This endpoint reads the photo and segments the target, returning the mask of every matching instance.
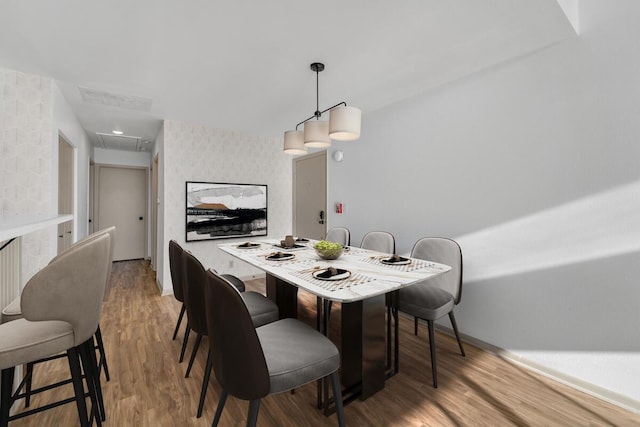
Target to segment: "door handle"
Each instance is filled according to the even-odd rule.
[[[324,210],[321,210],[319,214],[319,219],[318,223],[320,224],[324,224],[325,220],[325,214]]]
[[[141,216],[140,215],[139,220],[143,220],[143,217]]]

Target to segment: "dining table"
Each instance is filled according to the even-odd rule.
[[[266,272],[266,296],[275,301],[279,308],[281,318],[297,316],[297,294],[299,289],[315,295],[329,310],[324,310],[324,319],[328,322],[331,305],[325,302],[339,302],[342,308],[340,329],[341,379],[344,389],[363,401],[384,388],[388,375],[389,339],[385,323],[386,295],[392,295],[401,288],[413,285],[448,272],[452,267],[440,263],[407,257],[400,257],[361,248],[347,246],[336,260],[323,260],[313,248],[317,240],[296,239],[294,248],[286,248],[281,245],[281,241],[269,239],[219,244],[218,249]],[[324,333],[329,333],[326,325]]]

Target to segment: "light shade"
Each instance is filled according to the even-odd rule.
[[[331,146],[331,140],[328,133],[329,127],[329,123],[326,121],[311,120],[304,123],[304,144],[306,147],[321,148],[325,148]]]
[[[361,129],[361,110],[357,108],[349,106],[343,106],[330,109],[329,130],[329,135],[331,139],[342,141],[350,141],[358,139],[360,137]]]
[[[297,131],[286,131],[284,134],[284,152],[288,154],[295,155],[303,154],[307,153],[307,149],[304,144],[304,135],[303,131]]]

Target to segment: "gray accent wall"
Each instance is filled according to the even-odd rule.
[[[408,253],[417,239],[426,236],[453,237],[461,243],[465,266],[463,295],[455,314],[462,333],[501,348],[567,378],[573,379],[640,410],[640,239],[640,56],[638,52],[640,3],[631,1],[608,2],[585,0],[580,2],[580,35],[520,59],[504,63],[432,91],[364,115],[361,140],[349,143],[335,143],[331,149],[344,151],[343,162],[329,161],[328,205],[343,202],[345,214],[329,212],[329,227],[346,226],[352,231],[352,243],[357,245],[368,230],[387,230],[396,236],[398,253]]]

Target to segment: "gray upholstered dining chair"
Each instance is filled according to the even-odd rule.
[[[78,248],[105,234],[109,235],[110,239],[109,260],[105,286],[104,289],[103,301],[107,300],[110,289],[110,278],[113,261],[113,252],[115,244],[116,227],[113,226],[97,231],[79,240],[73,244],[68,249],[57,255],[48,263],[51,264],[71,250]],[[100,326],[98,325],[94,335],[96,343],[95,348],[99,352],[100,356],[98,367],[99,372],[104,371],[106,381],[110,380],[105,348],[104,347]],[[6,307],[2,312],[1,324],[22,318],[21,297],[19,296]],[[29,407],[30,403],[33,374],[33,369],[36,364],[51,360],[51,357],[46,359],[33,361],[26,364],[25,381],[25,406]],[[64,358],[64,353],[59,356]],[[102,407],[102,400],[100,404]]]
[[[228,394],[250,402],[247,426],[256,426],[261,398],[269,395],[288,391],[322,378],[331,377],[338,422],[340,426],[344,426],[344,415],[339,377],[340,356],[337,348],[328,338],[298,320],[287,318],[255,328],[249,311],[240,293],[227,281],[210,269],[207,273],[209,284],[206,288],[207,322],[209,326],[211,343],[211,353],[215,375],[222,389],[212,426],[218,425]]]
[[[324,240],[332,242],[339,243],[344,246],[350,246],[350,233],[347,228],[339,227],[335,227],[328,230]]]
[[[181,310],[173,333],[172,340],[175,340],[184,315],[186,310],[184,303],[183,290],[182,265],[182,247],[174,240],[170,240],[169,245],[169,254],[170,272],[173,290],[173,294],[176,300],[181,303]]]
[[[169,245],[169,251],[170,271],[174,295],[177,300],[182,303],[180,313],[174,331],[172,339],[175,339],[179,330],[182,320],[186,311],[186,307],[184,303],[184,290],[183,255],[184,249],[174,240],[170,240]],[[190,329],[187,324],[183,338],[183,342],[179,359],[180,364],[183,360],[188,341]],[[245,289],[245,285],[240,279],[232,275],[225,275],[242,293]]]
[[[448,265],[452,267],[450,271],[440,276],[404,288],[399,291],[398,310],[414,316],[414,333],[418,335],[418,319],[426,320],[428,325],[430,350],[433,382],[433,386],[437,388],[437,376],[434,322],[448,313],[462,356],[466,356],[464,351],[453,312],[454,306],[460,302],[462,289],[462,275],[463,267],[461,250],[458,244],[453,240],[445,238],[422,238],[415,243],[410,257],[428,260]]]
[[[206,270],[197,258],[188,251],[183,251],[183,270],[185,287],[184,296],[188,319],[188,325],[197,335],[185,377],[189,376],[199,345],[203,336],[209,336],[206,314],[205,295],[205,289],[208,285]],[[257,292],[242,292],[241,297],[248,308],[254,326],[257,327],[278,320],[279,316],[279,311],[275,303]],[[210,348],[203,380],[197,417],[201,416],[212,366],[212,361],[210,357]],[[240,292],[230,280],[228,275],[223,275],[226,281],[231,284]]]
[[[372,250],[388,254],[395,254],[395,238],[391,233],[383,231],[372,231],[365,234],[362,240],[360,247],[365,249]]]
[[[66,251],[33,276],[24,287],[21,298],[21,309],[23,317],[0,325],[0,359],[1,379],[0,426],[6,427],[11,420],[75,401],[82,427],[90,425],[95,417],[96,425],[101,425],[98,404],[100,388],[93,339],[100,317],[110,259],[111,242],[108,234],[103,234],[82,245],[74,247]],[[10,416],[10,407],[18,399],[24,397],[19,391],[12,393],[15,366],[56,355],[61,352],[66,352],[72,379],[75,397]],[[91,404],[90,417],[87,410],[83,380],[83,371]]]

